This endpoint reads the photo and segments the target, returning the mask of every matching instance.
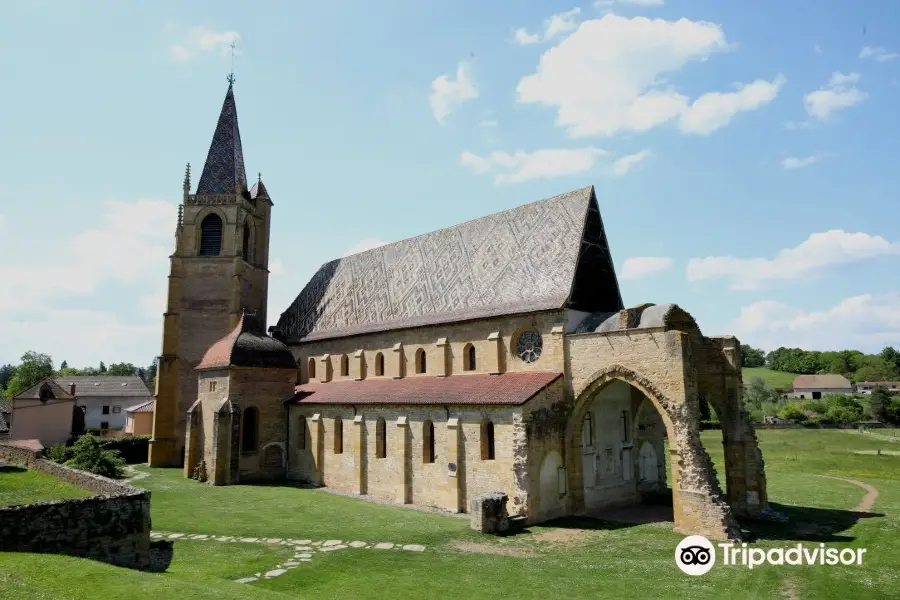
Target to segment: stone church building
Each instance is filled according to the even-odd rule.
[[[276,479],[304,482],[385,500],[465,512],[475,495],[501,490],[511,498],[509,510],[533,523],[571,514],[595,515],[670,494],[676,531],[720,539],[740,537],[736,517],[765,515],[768,511],[763,460],[741,394],[740,344],[733,336],[706,337],[690,314],[673,304],[623,305],[595,191],[588,187],[325,263],[266,334],[268,245],[273,203],[261,179],[248,188],[233,91],[230,85],[195,193],[187,171],[170,276],[150,454],[151,466],[183,466],[186,475],[217,485]],[[704,397],[720,418],[725,452],[724,490],[699,437],[699,398]]]

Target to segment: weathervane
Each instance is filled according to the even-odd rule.
[[[230,73],[227,78],[230,85],[233,85],[235,78],[234,72],[235,56],[236,52],[235,50],[236,46],[236,42],[232,41],[230,45],[231,53],[230,51],[231,57],[231,69]]]

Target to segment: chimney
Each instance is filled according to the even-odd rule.
[[[71,384],[70,382],[70,395],[75,396],[76,390],[76,385],[73,381]]]

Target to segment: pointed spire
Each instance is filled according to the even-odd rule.
[[[247,191],[247,183],[233,89],[233,77],[229,76],[229,85],[209,151],[198,185],[196,194],[203,195],[241,194]]]

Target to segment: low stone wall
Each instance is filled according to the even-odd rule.
[[[62,480],[96,493],[94,497],[63,500],[0,508],[0,551],[62,554],[92,559],[119,566],[143,570],[151,570],[150,517],[150,492],[113,480],[42,459],[32,451],[0,443],[0,459],[47,473]]]

